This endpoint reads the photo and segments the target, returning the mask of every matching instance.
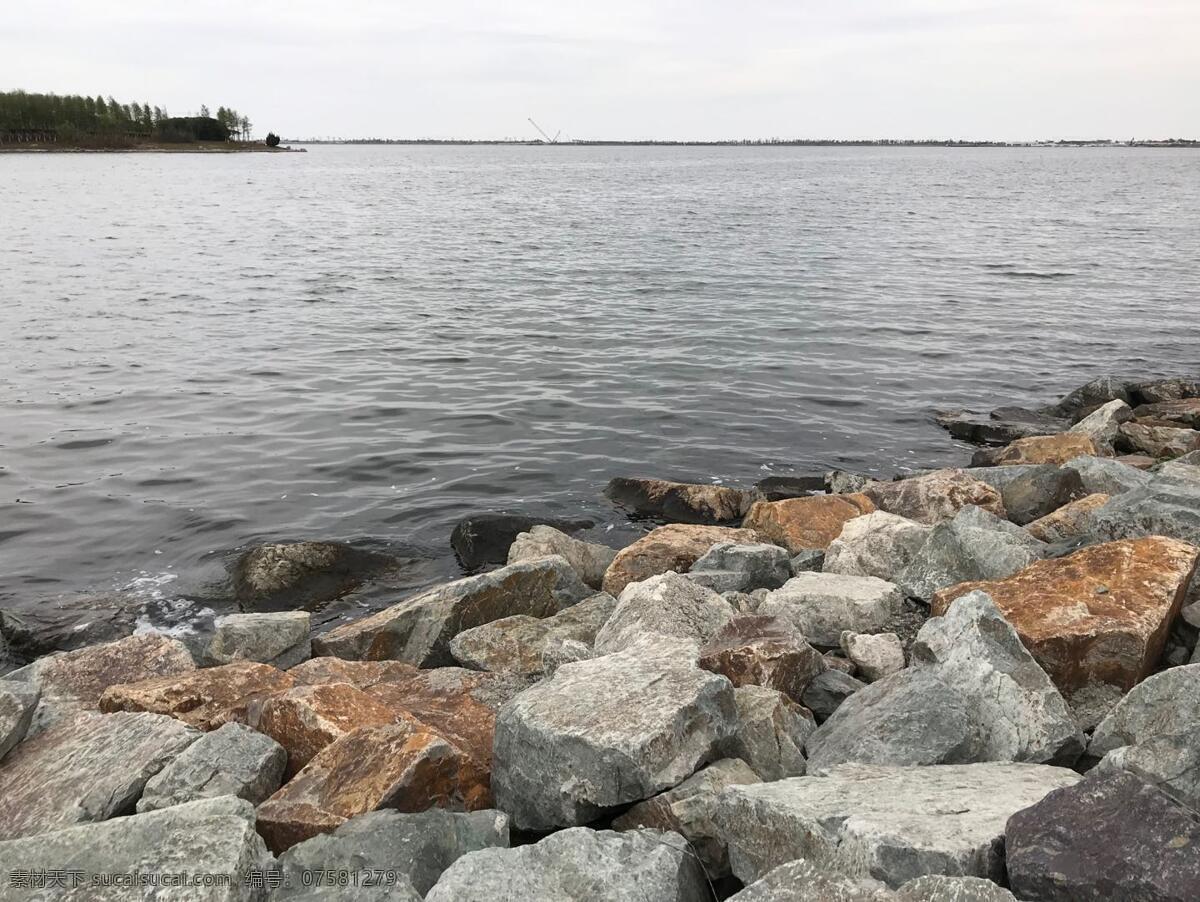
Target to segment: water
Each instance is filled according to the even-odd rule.
[[[1200,370],[1195,312],[1200,273],[1200,154],[1157,150],[465,147],[315,147],[296,155],[0,155],[0,606],[37,604],[44,597],[130,586],[167,602],[184,593],[214,594],[231,551],[257,539],[332,538],[391,548],[423,561],[413,584],[458,574],[447,539],[456,518],[490,508],[594,517],[593,537],[621,545],[637,532],[599,493],[610,476],[636,474],[747,485],[768,474],[813,473],[833,466],[880,473],[964,461],[967,455],[932,422],[935,408],[1043,402],[1105,370],[1154,375]]]

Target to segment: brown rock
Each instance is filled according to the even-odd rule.
[[[1053,543],[1075,538],[1085,534],[1089,531],[1094,511],[1109,501],[1112,496],[1102,493],[1094,493],[1064,505],[1051,513],[1029,524],[1025,528],[1033,536],[1043,542]]]
[[[773,502],[759,502],[754,504],[743,523],[745,529],[755,530],[764,539],[786,548],[793,554],[809,549],[826,549],[840,534],[843,526],[849,520],[875,510],[876,506],[866,494],[845,494],[819,495]]]
[[[1172,622],[1179,610],[1200,555],[1200,548],[1160,536],[1092,545],[1066,557],[1039,561],[1004,580],[962,583],[934,594],[931,613],[940,617],[955,599],[979,588],[988,593],[1040,665],[1067,696],[1100,682],[1127,691],[1155,669]]]
[[[735,686],[760,685],[783,692],[797,702],[812,679],[827,668],[824,659],[791,624],[780,618],[764,615],[737,615],[700,649],[699,667],[726,676]]]
[[[1118,447],[1128,451],[1140,452],[1155,458],[1171,458],[1178,457],[1200,448],[1200,431],[1192,429],[1150,424],[1135,421],[1121,424]]]
[[[1151,419],[1170,422],[1185,427],[1200,429],[1200,398],[1181,399],[1141,405],[1134,410],[1134,416],[1139,419]]]
[[[1082,455],[1103,456],[1103,452],[1091,437],[1080,433],[1061,433],[1056,435],[1036,436],[1015,440],[1003,449],[995,458],[995,465],[1044,464],[1061,464]]]
[[[245,722],[250,704],[292,687],[294,681],[289,674],[268,665],[250,662],[238,662],[232,664],[109,687],[100,698],[99,709],[104,712],[127,711],[145,711],[169,715],[202,730],[212,730],[229,721]]]
[[[889,482],[875,482],[864,488],[863,492],[879,510],[907,518],[926,525],[934,525],[950,520],[964,507],[972,505],[982,508],[1002,518],[1007,517],[1000,491],[960,469],[942,469],[920,476]]]
[[[410,664],[397,661],[353,661],[335,657],[320,657],[311,659],[292,668],[287,672],[297,686],[341,682],[363,689],[380,682],[411,677],[420,672],[418,668]]]
[[[738,543],[752,543],[760,541],[759,535],[752,530],[712,526],[673,524],[655,529],[631,545],[619,551],[604,577],[603,590],[616,598],[627,584],[670,571],[685,572],[714,545],[725,542]]]
[[[1118,462],[1139,470],[1148,470],[1154,467],[1158,463],[1157,459],[1146,455],[1134,454],[1116,456],[1115,460]]]
[[[644,478],[613,478],[605,489],[605,495],[619,505],[640,514],[661,517],[674,522],[696,524],[715,524],[739,520],[746,514],[753,500],[753,493],[717,485],[691,484]]]

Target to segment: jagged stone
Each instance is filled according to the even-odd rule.
[[[215,621],[215,633],[206,651],[209,662],[218,665],[242,661],[260,662],[285,670],[311,658],[310,613],[303,611],[227,615]]]
[[[1001,493],[1007,519],[1016,524],[1025,525],[1085,495],[1082,479],[1076,470],[1053,464],[975,467],[966,471],[974,477],[986,482]]]
[[[459,521],[452,530],[450,543],[461,565],[468,571],[473,571],[487,564],[504,564],[507,560],[510,549],[519,534],[530,532],[536,525],[546,525],[567,534],[594,527],[594,521],[586,519],[564,519],[545,516],[535,517],[518,514],[488,512],[469,516]]]
[[[1095,512],[1112,498],[1107,494],[1095,493],[1071,502],[1044,516],[1028,524],[1026,528],[1030,535],[1042,542],[1055,543],[1073,540],[1088,535],[1092,530]]]
[[[874,577],[852,576],[830,573],[802,573],[795,576],[780,589],[769,594],[759,607],[758,613],[781,617],[794,625],[811,643],[829,647],[837,646],[844,630],[866,633],[883,631],[903,609],[903,595],[896,585]]]
[[[771,544],[742,544],[722,543],[711,547],[705,554],[692,565],[689,576],[714,589],[714,585],[704,581],[709,574],[729,574],[724,580],[729,585],[724,585],[717,591],[734,591],[749,592],[759,589],[776,589],[791,577],[790,558],[786,550]]]
[[[735,732],[721,743],[720,749],[728,757],[741,759],[766,781],[805,774],[806,766],[803,751],[805,742],[816,726],[811,713],[778,691],[758,686],[742,686],[734,691],[737,715]]]
[[[605,655],[627,648],[648,633],[706,642],[734,617],[735,611],[720,595],[673,571],[627,585],[622,592],[613,613],[596,634],[594,648],[596,655]]]
[[[1149,677],[1130,690],[1096,729],[1088,749],[1089,756],[1099,758],[1122,746],[1143,744],[1156,737],[1193,730],[1200,731],[1200,663],[1168,669]]]
[[[891,581],[904,569],[928,539],[932,527],[883,511],[878,511],[848,521],[837,539],[831,543],[825,555],[822,568],[826,572],[857,576],[870,576]]]
[[[672,524],[655,529],[631,545],[619,551],[606,572],[602,589],[615,597],[630,583],[644,580],[669,571],[684,573],[713,546],[722,543],[755,543],[761,540],[754,530],[702,525]]]
[[[867,877],[855,878],[823,870],[805,859],[798,859],[780,865],[752,884],[729,898],[728,902],[896,902],[896,898],[886,885]]]
[[[866,682],[873,682],[903,669],[905,665],[904,649],[898,636],[892,633],[868,634],[860,634],[844,630],[840,638],[840,645],[847,658],[855,665],[857,674]]]
[[[982,507],[1000,517],[1006,516],[1001,493],[960,469],[945,469],[893,482],[874,483],[863,491],[878,509],[928,525],[934,525],[951,519],[966,506]]]
[[[1195,810],[1200,809],[1200,732],[1194,727],[1185,731],[1153,735],[1136,744],[1123,746],[1110,750],[1088,775],[1122,771],[1131,773],[1153,785],[1177,801]]]
[[[790,561],[790,569],[793,576],[803,572],[819,572],[823,569],[825,554],[824,549],[805,549],[793,555]]]
[[[1077,433],[1089,436],[1101,450],[1111,450],[1120,433],[1121,424],[1133,418],[1135,412],[1123,400],[1116,399],[1097,408],[1069,429],[1069,433]]]
[[[800,700],[803,705],[813,712],[817,721],[822,722],[831,716],[847,698],[864,688],[866,684],[856,679],[848,673],[835,669],[830,669],[819,674],[810,682]]]
[[[690,524],[718,524],[739,520],[745,515],[754,499],[754,493],[717,485],[679,483],[657,479],[617,477],[611,480],[605,490],[605,496],[619,505],[638,514],[659,517],[674,522]]]
[[[349,592],[370,578],[396,565],[390,557],[336,542],[303,541],[287,543],[272,543],[255,546],[242,554],[232,571],[232,584],[235,597],[244,611],[279,611],[297,608],[313,608]]]
[[[757,531],[763,538],[785,548],[793,555],[812,549],[825,549],[839,535],[846,521],[875,510],[875,505],[864,494],[834,494],[791,499],[777,502],[758,502],[753,506],[743,522],[743,527]]]
[[[1191,484],[1168,478],[1155,478],[1145,486],[1115,497],[1094,514],[1093,533],[1102,540],[1136,538],[1144,536],[1167,536],[1200,546],[1200,484]]]
[[[1200,397],[1200,380],[1187,377],[1170,377],[1136,382],[1128,387],[1133,403],[1140,405]]]
[[[757,685],[777,690],[798,702],[814,677],[825,670],[825,660],[790,623],[780,618],[763,615],[743,614],[734,617],[700,649],[699,665],[704,669],[727,676],[735,687]]]
[[[824,491],[829,494],[852,494],[861,492],[863,488],[876,481],[869,476],[838,470],[830,470],[823,475],[823,483]]]
[[[1126,377],[1105,375],[1093,379],[1071,392],[1054,405],[1043,408],[1038,412],[1051,416],[1070,418],[1073,422],[1102,405],[1115,400],[1120,400],[1128,403],[1132,400],[1131,389],[1134,383]]]
[[[1149,474],[1118,460],[1087,455],[1081,455],[1070,460],[1063,464],[1064,468],[1073,470],[1079,474],[1084,491],[1089,494],[1104,494],[1115,496],[1148,485],[1152,478]]]
[[[32,722],[40,697],[40,691],[36,685],[28,682],[12,680],[0,680],[0,760],[24,738]]]
[[[1200,428],[1200,397],[1190,397],[1140,405],[1133,411],[1133,415],[1138,418],[1173,422],[1183,427],[1195,429]]]
[[[1133,421],[1121,425],[1117,448],[1128,452],[1142,453],[1155,458],[1175,458],[1200,449],[1200,430]]]
[[[607,546],[576,539],[550,526],[538,525],[529,531],[518,534],[508,552],[507,563],[513,564],[548,556],[558,555],[564,558],[588,586],[594,589],[600,588],[605,573],[618,551]]]

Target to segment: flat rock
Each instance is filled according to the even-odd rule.
[[[678,573],[668,572],[625,587],[612,614],[595,636],[594,648],[596,655],[604,655],[627,648],[648,633],[694,640],[704,644],[734,617],[735,611],[723,597]]]
[[[783,619],[766,615],[740,614],[728,621],[700,650],[699,665],[704,669],[726,676],[736,686],[756,685],[778,690],[798,702],[814,677],[825,670],[826,666],[823,658],[791,623]]]
[[[933,527],[884,511],[877,511],[848,521],[837,539],[832,542],[826,552],[822,568],[826,572],[857,576],[870,576],[891,581],[905,568],[926,542]]]
[[[553,676],[520,694],[501,710],[496,723],[492,783],[498,807],[510,814],[517,828],[542,830],[591,822],[607,809],[645,799],[682,782],[702,764],[716,757],[715,748],[733,733],[738,721],[733,688],[727,679],[696,667],[695,646],[679,640],[651,637],[625,651],[558,667]]]
[[[1132,490],[1116,497],[1095,512],[1093,532],[1100,540],[1136,538],[1143,536],[1167,536],[1200,546],[1200,485],[1162,477],[1154,479],[1141,488]]]
[[[817,721],[822,722],[831,716],[847,698],[867,685],[844,671],[831,668],[815,676],[806,688],[800,700],[803,705],[813,712]]]
[[[756,543],[760,538],[754,530],[701,525],[671,524],[653,530],[634,543],[619,551],[606,572],[602,589],[617,598],[626,585],[670,571],[684,573],[714,545],[724,543]]]
[[[806,773],[806,763],[803,753],[805,742],[816,726],[812,713],[781,693],[769,688],[751,685],[736,688],[734,692],[737,715],[735,731],[719,745],[721,752],[728,757],[741,759],[764,780],[774,780]]]
[[[811,643],[829,647],[838,646],[843,630],[866,633],[883,631],[903,608],[903,594],[895,584],[873,577],[844,575],[832,573],[802,573],[795,576],[780,589],[770,593],[760,605],[757,613],[781,617],[794,625]]]
[[[82,713],[54,725],[17,746],[0,763],[0,839],[15,839],[132,813],[148,779],[154,775],[198,738],[200,734],[174,719],[151,714],[121,714],[106,716]]]
[[[841,532],[847,521],[875,510],[875,506],[865,494],[856,493],[805,497],[775,502],[758,502],[750,510],[743,522],[743,527],[754,530],[765,539],[785,548],[793,555],[812,549],[825,549]]]
[[[1112,498],[1109,494],[1095,493],[1071,502],[1040,518],[1026,525],[1026,529],[1034,538],[1047,543],[1055,543],[1073,540],[1087,535],[1092,531],[1095,512]]]
[[[902,670],[905,665],[904,649],[899,637],[892,633],[860,634],[844,630],[840,638],[840,645],[847,658],[855,665],[856,671],[863,681],[870,683]]]
[[[1084,491],[1089,494],[1099,493],[1114,496],[1145,486],[1151,482],[1152,476],[1119,460],[1086,455],[1073,458],[1061,466],[1067,469],[1071,469],[1079,474]]]
[[[980,588],[987,593],[1058,688],[1068,697],[1090,684],[1105,683],[1128,691],[1155,668],[1171,624],[1180,607],[1200,555],[1198,548],[1161,536],[1089,546],[1066,557],[1040,561],[1003,580],[963,583],[934,594],[931,611],[940,617],[954,600]]]
[[[1005,831],[1008,872],[1013,891],[1020,897],[1035,900],[1134,899],[1150,902],[1186,902],[1200,898],[1200,821],[1195,813],[1133,774],[1116,772],[1099,774],[1052,793],[1011,817]]]
[[[346,623],[315,639],[312,645],[316,654],[367,660],[396,659],[422,667],[436,667],[454,663],[448,644],[461,631],[506,617],[521,615],[548,617],[593,594],[562,557],[553,556],[519,563],[432,588],[368,617]]]
[[[1037,436],[1019,439],[1012,442],[992,458],[994,465],[1003,466],[1025,464],[1062,464],[1081,455],[1099,456],[1101,450],[1090,436],[1070,432],[1053,435]]]
[[[686,842],[679,834],[646,829],[618,832],[574,828],[555,833],[537,843],[510,849],[488,849],[463,855],[449,867],[426,897],[427,902],[578,902],[583,899],[589,902],[704,902],[711,897],[706,876]]]
[[[1121,425],[1117,448],[1127,452],[1142,453],[1155,458],[1175,458],[1200,449],[1200,430],[1132,421]]]
[[[1001,493],[1007,519],[1016,524],[1025,525],[1087,494],[1080,475],[1075,469],[1051,464],[973,468],[967,471],[974,477],[991,485]]]
[[[519,534],[530,532],[535,526],[542,525],[551,527],[561,532],[569,534],[594,526],[594,521],[586,519],[568,519],[493,512],[472,515],[461,520],[455,526],[451,534],[450,543],[461,565],[470,572],[488,564],[505,564],[512,545]]]
[[[855,878],[823,870],[803,858],[781,864],[763,877],[729,898],[728,902],[896,902],[896,896],[886,885],[870,878]]]
[[[878,509],[928,525],[935,525],[952,518],[963,508],[970,505],[984,508],[999,517],[1005,517],[1005,510],[1001,494],[995,489],[960,469],[945,469],[893,482],[874,483],[863,491]]]
[[[749,592],[760,589],[776,589],[791,577],[790,556],[786,550],[775,545],[758,543],[750,544],[721,543],[713,546],[698,560],[693,564],[689,572],[691,578],[700,580],[702,584],[716,588],[703,580],[707,574],[720,574],[724,577],[722,591]]]
[[[1200,731],[1200,663],[1168,669],[1149,677],[1129,691],[1095,730],[1087,754],[1098,759],[1122,746],[1143,744],[1157,737],[1190,731]]]
[[[590,588],[599,589],[606,571],[617,553],[615,549],[599,544],[586,542],[574,538],[550,526],[538,525],[526,532],[518,534],[508,552],[507,563],[514,564],[554,555],[562,556]]]
[[[304,611],[284,611],[286,612],[226,615],[215,620],[215,633],[206,651],[207,658],[212,664],[219,665],[242,661],[260,662],[285,670],[311,657],[310,625],[311,615]]]
[[[282,746],[269,737],[241,724],[230,723],[200,737],[148,781],[135,810],[142,813],[207,798],[236,795],[256,806],[277,790],[282,780],[287,756]]]
[[[40,697],[40,691],[36,685],[28,682],[12,680],[0,680],[0,760],[24,738],[32,722]]]
[[[1041,800],[1047,793],[1080,780],[1075,772],[1045,765],[988,763],[934,767],[841,766],[823,777],[801,777],[771,783],[730,787],[720,796],[715,817],[719,835],[728,842],[733,873],[745,883],[751,883],[786,861],[802,857],[824,872],[838,872],[854,877],[872,877],[895,888],[914,878],[936,874],[1004,879],[1004,864],[1001,840],[1010,815]]]
[[[985,878],[959,876],[929,875],[912,880],[904,884],[896,893],[896,902],[1020,902],[1008,890]]]
[[[393,567],[396,563],[392,558],[337,542],[303,541],[299,542],[261,544],[249,549],[240,556],[232,571],[232,588],[239,605],[245,611],[278,611],[299,608],[315,608],[356,588],[368,579]]]
[[[988,417],[961,411],[950,411],[939,414],[936,419],[939,425],[946,429],[955,438],[976,444],[995,445],[1005,445],[1016,439],[1059,432],[1071,426],[1070,420],[1046,416],[1017,408],[1000,408]]]
[[[754,492],[710,484],[693,484],[646,478],[629,478],[619,477],[611,480],[604,491],[605,496],[620,506],[638,515],[657,517],[673,522],[689,524],[719,524],[740,520],[747,512],[754,499]]]
[[[1069,429],[1069,433],[1077,433],[1089,436],[1100,449],[1111,451],[1120,433],[1121,424],[1133,418],[1135,413],[1123,400],[1116,399],[1097,408]]]

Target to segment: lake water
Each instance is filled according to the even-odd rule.
[[[600,494],[608,478],[623,473],[747,485],[764,476],[845,468],[881,473],[965,461],[967,454],[933,423],[936,408],[1043,402],[1106,370],[1152,375],[1200,371],[1200,153],[1125,149],[580,148],[564,147],[318,147],[293,155],[0,155],[0,606],[133,585],[160,596],[212,592],[231,550],[258,539],[333,538],[398,549],[425,560],[413,583],[458,574],[447,541],[453,522],[470,511],[505,510],[593,516],[598,539],[621,545],[637,532]]]

